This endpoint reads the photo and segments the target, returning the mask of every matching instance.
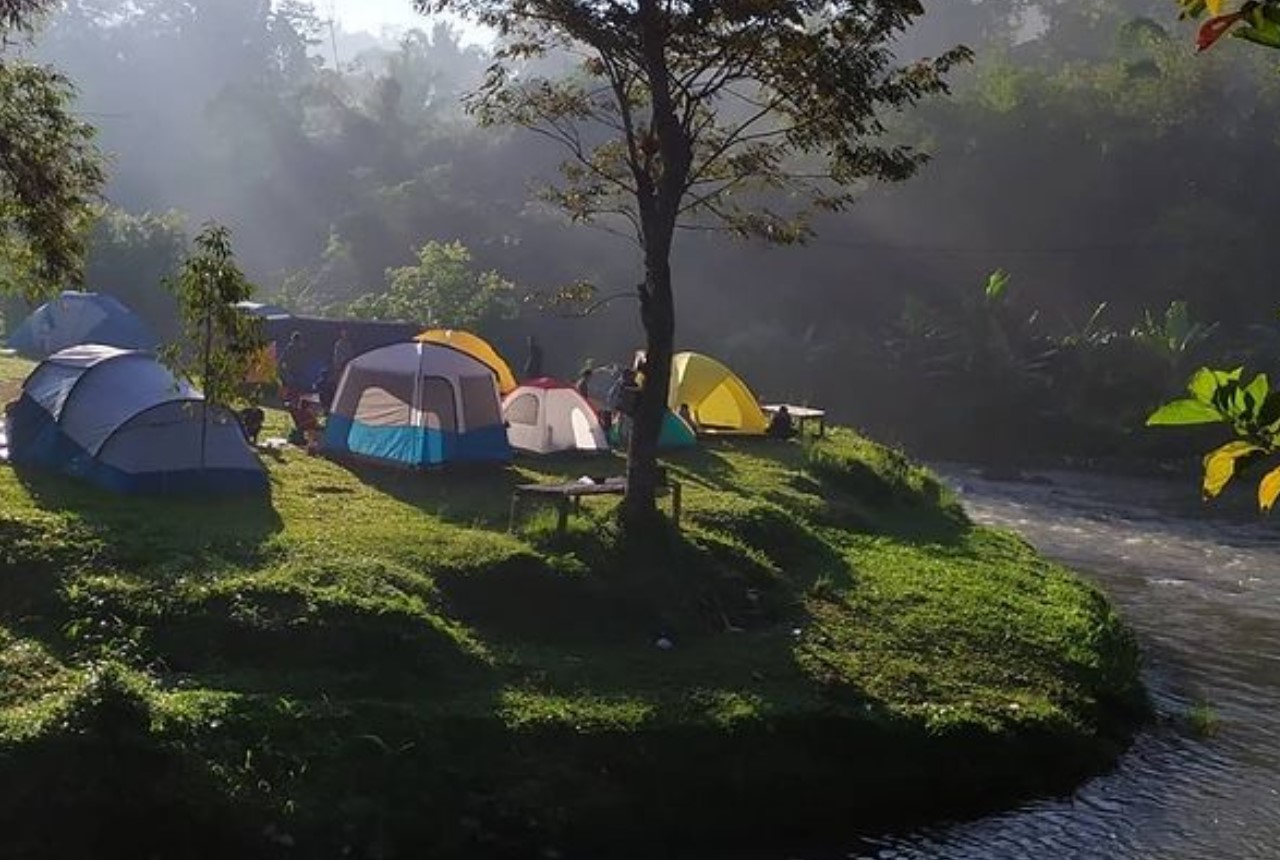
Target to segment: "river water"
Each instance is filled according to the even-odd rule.
[[[1145,677],[1158,714],[1155,725],[1141,735],[1114,771],[1089,781],[1069,797],[1036,801],[1004,814],[872,841],[846,855],[861,860],[933,860],[937,858],[1136,858],[1165,860],[1280,857],[1280,523],[1249,516],[1229,520],[1197,502],[1195,480],[1116,479],[1074,474],[1044,473],[1050,483],[990,482],[959,469],[942,469],[977,522],[1014,529],[1048,555],[1074,567],[1108,593],[1139,636],[1145,659]]]

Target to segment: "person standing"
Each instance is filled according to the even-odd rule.
[[[529,335],[526,342],[527,350],[527,355],[523,370],[525,380],[543,377],[543,351],[536,339],[533,335]]]
[[[285,400],[287,401],[304,392],[306,387],[305,372],[305,345],[300,331],[294,331],[280,357],[279,366],[281,381],[285,391]]]
[[[333,346],[330,377],[335,385],[340,381],[343,371],[353,356],[354,352],[347,330],[343,328]]]

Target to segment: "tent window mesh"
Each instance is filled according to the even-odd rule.
[[[378,386],[372,386],[362,390],[354,418],[362,424],[375,427],[403,427],[410,425],[411,408],[409,403],[383,388]]]
[[[440,377],[424,377],[422,384],[422,401],[421,405],[424,426],[430,429],[451,432],[457,432],[456,411],[453,386],[445,379]]]
[[[502,424],[502,418],[493,377],[488,375],[476,377],[462,377],[460,380],[465,423],[468,430]]]
[[[538,423],[538,398],[533,394],[525,393],[512,400],[505,410],[505,416],[509,423],[534,426]]]
[[[404,403],[407,410],[413,399],[414,393],[413,389],[414,377],[412,372],[406,375],[397,375],[358,365],[350,364],[333,411],[343,415],[356,417],[361,403],[367,390],[377,388],[387,396]],[[407,425],[410,422],[406,419],[403,423]]]

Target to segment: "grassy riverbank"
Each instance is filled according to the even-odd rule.
[[[859,827],[979,809],[1027,793],[1064,787],[1112,759],[1141,708],[1134,644],[1100,595],[1011,536],[972,526],[938,482],[894,453],[843,430],[823,443],[724,443],[669,458],[669,471],[685,484],[685,529],[639,545],[623,545],[611,524],[612,501],[590,503],[561,540],[550,512],[532,512],[508,535],[508,501],[513,483],[618,473],[618,459],[520,461],[514,468],[415,475],[351,469],[290,450],[271,460],[272,499],[260,504],[120,500],[74,484],[0,470],[0,844],[6,857],[93,856],[124,845],[131,856],[450,856],[675,852],[677,848],[839,840]]]

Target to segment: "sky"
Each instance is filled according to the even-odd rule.
[[[426,21],[425,17],[415,12],[411,0],[311,0],[322,17],[328,17],[331,8],[345,29],[352,31],[366,31],[377,35],[384,26],[402,27],[423,26]]]
[[[429,29],[437,16],[425,16],[414,11],[412,0],[308,0],[323,20],[328,20],[331,14],[345,31],[352,33],[365,32],[379,37],[386,28],[399,29],[414,27]],[[450,16],[445,16],[454,22],[462,32],[462,42],[486,45],[491,41],[491,32],[468,24]]]

